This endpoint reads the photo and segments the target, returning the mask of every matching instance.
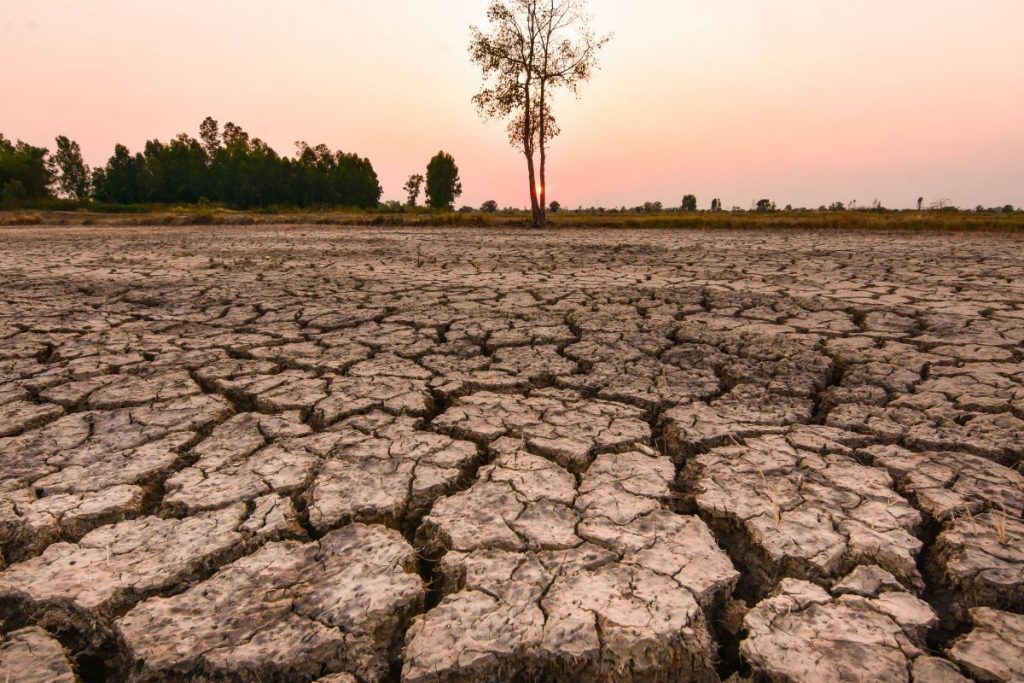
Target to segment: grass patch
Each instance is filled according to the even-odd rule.
[[[88,209],[13,211],[0,212],[0,226],[62,225],[123,226],[201,226],[304,225],[371,227],[466,227],[529,228],[531,218],[527,212],[507,211],[494,213],[433,211],[421,208],[401,212],[342,209],[326,211],[293,209],[238,211],[215,206],[115,205],[92,205]],[[746,230],[775,229],[869,231],[1024,232],[1024,212],[930,211],[892,211],[849,210],[845,211],[711,212],[661,212],[657,213],[561,212],[549,215],[549,227],[553,229],[634,229]]]

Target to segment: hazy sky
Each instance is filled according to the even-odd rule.
[[[564,133],[552,144],[548,196],[567,205],[631,205],[656,200],[675,206],[687,191],[697,194],[702,209],[717,195],[727,207],[766,197],[800,206],[852,200],[905,208],[922,196],[967,206],[1024,203],[1024,1],[1003,0],[591,0],[595,28],[616,33],[603,55],[603,66],[578,100],[562,96],[556,108]],[[469,23],[485,23],[486,0],[0,0],[0,64],[4,64],[0,133],[52,148],[57,133],[80,141],[88,163],[103,164],[117,141],[139,151],[147,138],[192,133],[205,115],[239,124],[287,155],[298,138],[371,157],[389,199],[399,199],[404,180],[442,147],[456,156],[466,191],[460,203],[476,205],[492,197],[503,205],[525,205],[527,188],[523,161],[504,139],[504,125],[482,122],[469,102],[480,81],[466,54]]]

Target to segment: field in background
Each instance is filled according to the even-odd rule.
[[[565,211],[548,215],[551,228],[737,229],[832,229],[857,230],[1024,231],[1024,212],[985,212],[946,210],[930,211],[892,211],[849,210],[845,211],[707,212],[610,213]],[[0,226],[55,225],[140,226],[209,225],[241,226],[248,225],[289,225],[302,224],[347,226],[446,227],[529,227],[530,219],[528,212],[436,212],[418,209],[403,212],[365,211],[240,211],[203,207],[122,207],[117,211],[0,211]]]

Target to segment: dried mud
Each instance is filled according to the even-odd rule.
[[[333,683],[499,681],[1024,681],[1024,261],[1014,236],[857,233],[338,229],[322,227],[202,228],[34,228],[0,230],[0,679],[7,681],[321,681]]]

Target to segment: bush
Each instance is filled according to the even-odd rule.
[[[11,180],[4,185],[0,197],[0,203],[6,208],[12,208],[22,203],[27,198],[27,192],[23,183],[19,180]]]

